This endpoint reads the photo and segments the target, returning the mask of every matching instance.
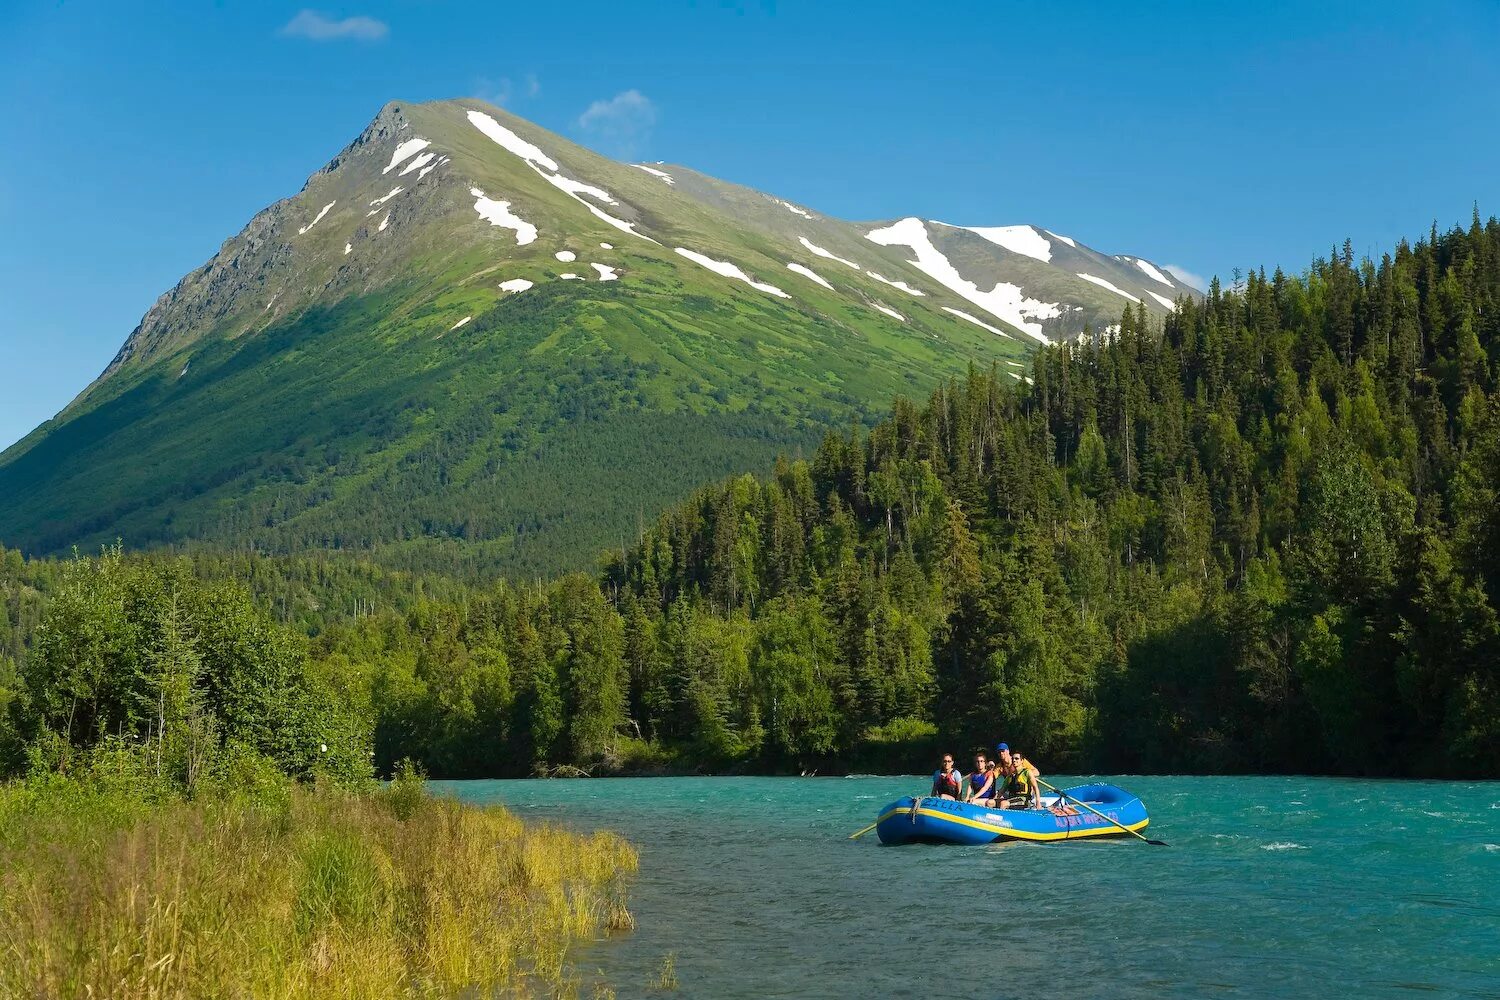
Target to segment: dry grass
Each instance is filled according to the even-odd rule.
[[[272,807],[228,800],[138,806],[107,795],[48,796],[20,786],[0,786],[0,997],[348,997],[569,994],[575,991],[566,960],[571,942],[634,924],[624,904],[624,878],[637,867],[634,849],[610,833],[582,836],[548,826],[527,826],[500,808],[479,808],[403,793],[354,794],[331,789],[293,789]]]

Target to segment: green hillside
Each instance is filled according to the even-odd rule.
[[[60,415],[0,456],[0,539],[39,554],[121,538],[131,547],[200,543],[273,551],[356,550],[398,567],[528,575],[591,564],[601,548],[632,543],[639,525],[703,480],[768,467],[775,455],[809,449],[827,428],[867,421],[894,394],[923,392],[969,365],[1000,363],[1014,381],[1037,337],[982,309],[914,263],[913,250],[865,238],[874,229],[822,218],[745,188],[612,162],[477,101],[388,106],[361,136],[312,178],[297,196],[267,209],[151,309],[104,375]],[[1080,305],[1045,305],[1039,325],[1116,319],[1126,298],[1056,268],[1055,288],[1075,288]],[[1014,254],[969,233],[965,274],[987,289]],[[1085,265],[1125,283],[1137,269],[1070,244],[1057,251],[1099,258]],[[1016,266],[1030,272],[1048,265],[1021,255]]]

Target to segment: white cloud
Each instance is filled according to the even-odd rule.
[[[529,99],[538,96],[542,88],[536,73],[526,73],[522,79],[519,88],[509,76],[497,78],[481,77],[474,83],[474,97],[498,106],[505,106],[519,96]]]
[[[514,93],[513,83],[509,77],[503,77],[496,80],[488,78],[480,78],[475,84],[475,97],[497,106],[504,106],[510,101]]]
[[[620,93],[609,99],[594,101],[577,120],[578,127],[621,158],[631,158],[645,144],[657,119],[657,109],[650,99],[634,88]]]
[[[380,20],[363,16],[352,16],[341,19],[332,18],[320,12],[304,8],[279,30],[282,35],[320,41],[351,39],[362,41],[376,41],[385,38],[389,32],[389,26]]]
[[[1180,281],[1199,291],[1206,291],[1210,282],[1203,277],[1178,265],[1166,264],[1162,268]]]

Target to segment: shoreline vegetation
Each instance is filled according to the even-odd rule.
[[[66,997],[359,997],[485,995],[571,995],[580,987],[567,959],[573,943],[633,927],[623,891],[637,860],[633,848],[611,833],[581,835],[550,826],[524,824],[500,807],[480,808],[425,794],[420,778],[408,775],[379,790],[300,785],[269,777],[253,788],[218,787],[193,798],[142,795],[151,782],[102,760],[83,778],[50,777],[0,784],[0,995]]]
[[[294,633],[277,624],[238,586],[200,581],[178,564],[126,559],[116,550],[70,564],[39,620],[21,684],[0,684],[8,720],[0,736],[0,997],[348,997],[575,994],[583,987],[567,956],[575,943],[634,927],[625,896],[638,861],[634,847],[612,833],[581,834],[544,824],[525,824],[503,809],[430,796],[419,768],[402,761],[386,786],[374,781],[370,731],[327,679],[312,671]]]

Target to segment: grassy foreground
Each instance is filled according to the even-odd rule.
[[[524,824],[500,807],[475,807],[426,795],[419,780],[399,780],[385,790],[360,792],[281,783],[258,794],[148,800],[137,787],[113,790],[62,779],[0,784],[0,997],[352,997],[571,994],[566,954],[573,941],[634,925],[624,902],[624,878],[637,867],[636,852],[608,832],[582,836],[558,828]]]

